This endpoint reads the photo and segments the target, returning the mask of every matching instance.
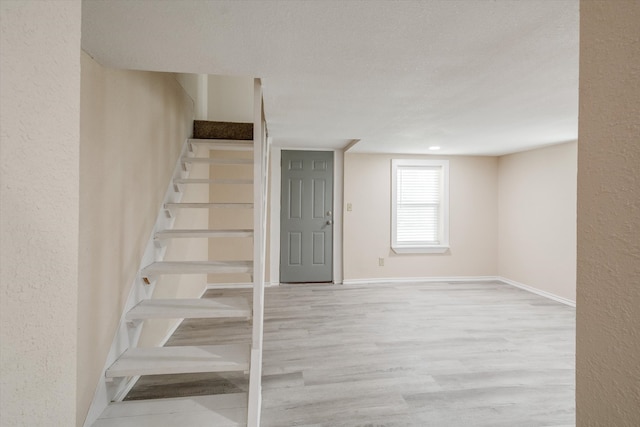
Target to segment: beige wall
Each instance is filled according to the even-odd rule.
[[[80,92],[80,33],[81,11],[80,2],[56,1],[4,1],[0,2],[0,133],[0,377],[0,425],[5,426],[71,426],[75,424],[76,408],[76,313],[78,278],[78,217],[79,195],[78,183]]]
[[[254,78],[250,77],[210,75],[208,81],[208,120],[218,121],[241,122],[253,123]]]
[[[182,145],[191,132],[193,113],[193,103],[172,74],[119,70],[104,68],[83,52],[82,57],[80,142],[80,237],[78,312],[78,352],[77,411],[79,424],[84,420],[122,313],[124,304],[137,273],[143,252],[149,238]],[[155,334],[159,334],[169,325],[159,325]],[[155,340],[147,336],[146,343],[151,344]],[[160,285],[157,292],[163,292]]]
[[[580,104],[578,162],[577,349],[577,392],[577,426],[640,426],[640,33],[640,1],[582,1],[580,28]]]
[[[390,247],[391,196],[390,191],[392,158],[429,158],[416,156],[365,154],[354,154],[346,153],[344,165],[344,201],[345,205],[343,246],[344,254],[344,280],[365,279],[458,276],[496,276],[498,271],[497,250],[497,205],[498,160],[494,157],[436,157],[450,160],[450,251],[444,254],[395,254]],[[384,267],[378,266],[378,257],[386,258]],[[345,211],[348,203],[352,203],[352,211]]]
[[[250,77],[210,75],[208,79],[208,120],[252,123],[254,119],[253,103],[254,99],[254,79]],[[233,260],[253,260],[253,240],[249,238],[221,238],[209,240],[209,259],[222,261]],[[253,210],[247,209],[215,209],[210,212],[209,225],[211,229],[253,229]],[[253,187],[249,185],[234,185],[223,184],[210,186],[210,202],[253,203]],[[245,166],[231,165],[217,165],[211,168],[210,175],[211,179],[251,179],[253,175],[253,164]],[[251,274],[213,274],[208,277],[208,283],[251,283]],[[211,151],[211,157],[230,158],[253,158],[250,152],[232,152]]]
[[[499,180],[499,256],[499,276],[570,300],[575,302],[576,264],[576,215],[577,143],[573,142],[500,157],[498,162]]]
[[[166,275],[158,277],[153,294],[153,298],[199,298],[206,288],[206,275],[201,275]],[[208,261],[208,240],[203,238],[191,239],[182,238],[178,239],[165,240],[166,250],[163,260],[168,261]],[[152,319],[144,322],[143,330],[138,343],[138,347],[151,347],[161,345],[181,321],[177,319]],[[172,229],[207,229],[209,218],[209,210],[201,209],[185,209],[176,211]],[[182,202],[206,202],[208,198],[208,191],[205,185],[183,185],[183,191]],[[210,173],[206,164],[193,164],[190,169],[189,178],[200,179],[206,179]],[[206,157],[207,152],[201,147],[196,155],[200,157]]]
[[[249,261],[253,259],[253,238],[237,238],[218,238],[209,240],[209,259],[213,261],[226,261],[245,260]],[[232,230],[253,229],[253,209],[234,209],[212,209],[209,218],[209,228],[219,230]],[[211,203],[253,203],[253,185],[221,184],[212,184],[209,189],[209,199]],[[215,165],[210,168],[210,179],[253,179],[253,163],[246,165]],[[211,274],[208,278],[209,283],[251,283],[251,274]],[[238,158],[253,159],[253,152],[224,151],[213,150],[209,153],[211,158]]]

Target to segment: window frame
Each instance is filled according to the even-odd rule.
[[[394,252],[399,254],[408,253],[445,253],[449,248],[449,160],[421,159],[392,159],[391,164],[392,179],[391,186],[391,247]],[[436,167],[440,168],[440,186],[439,227],[438,233],[439,241],[438,245],[430,245],[410,243],[399,243],[397,240],[397,204],[398,169],[404,167],[427,167],[432,168]]]

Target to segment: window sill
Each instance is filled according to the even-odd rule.
[[[438,254],[447,252],[449,250],[449,246],[392,246],[392,249],[395,253],[400,254],[423,253],[436,253]]]

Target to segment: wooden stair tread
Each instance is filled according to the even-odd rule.
[[[93,427],[174,427],[180,425],[191,427],[209,427],[213,426],[228,427],[246,426],[247,404],[247,395],[243,393],[161,399],[117,402],[110,404],[93,425]]]
[[[182,178],[174,179],[174,184],[235,184],[246,185],[253,184],[253,179],[196,179]]]
[[[145,276],[157,274],[202,274],[225,273],[251,273],[253,270],[253,261],[159,261],[151,264],[142,269],[142,275]]]
[[[249,209],[253,208],[253,203],[165,203],[165,209],[180,208],[227,208],[232,209],[234,208]]]
[[[181,161],[184,163],[204,163],[208,164],[229,165],[253,165],[253,159],[239,158],[219,158],[197,157],[182,157]]]
[[[233,372],[249,370],[250,350],[249,344],[234,344],[230,345],[178,346],[167,347],[130,348],[123,353],[107,370],[105,374],[107,378],[124,377],[142,375],[153,375],[210,372]]]
[[[178,229],[173,229],[169,230],[165,230],[156,232],[154,237],[156,240],[174,238],[209,238],[232,237],[253,237],[253,230],[248,229],[234,230],[221,230],[199,229],[190,229],[186,230]]]
[[[126,320],[140,320],[158,318],[238,318],[248,319],[251,315],[251,310],[246,299],[239,297],[221,297],[219,298],[181,299],[150,299],[142,301],[129,311],[126,315]]]
[[[173,427],[182,425],[188,427],[209,427],[213,426],[226,427],[235,427],[246,426],[247,408],[247,397],[246,393],[227,394],[146,400],[116,402],[110,403],[92,427]]]

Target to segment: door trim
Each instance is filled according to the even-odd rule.
[[[343,254],[342,250],[343,234],[343,189],[344,149],[319,148],[281,147],[271,146],[270,205],[270,226],[269,280],[271,285],[278,285],[280,281],[280,211],[281,189],[281,150],[310,151],[329,151],[334,152],[334,177],[333,208],[334,216],[333,239],[333,283],[342,285],[343,277]]]

